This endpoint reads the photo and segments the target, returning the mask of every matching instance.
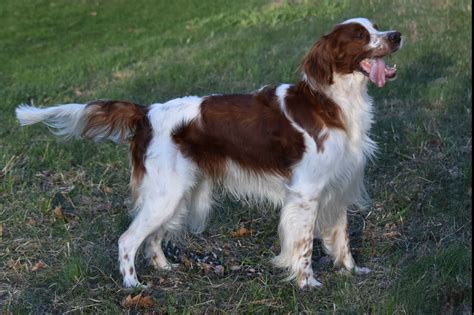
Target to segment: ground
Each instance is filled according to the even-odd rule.
[[[0,109],[0,308],[6,313],[123,312],[192,313],[328,313],[471,313],[472,309],[472,201],[472,117],[472,21],[471,1],[358,1],[182,0],[170,1],[82,0],[3,1],[0,13]],[[334,270],[317,243],[313,261],[317,275],[325,288],[301,292],[268,262],[279,250],[277,233],[278,210],[239,202],[222,197],[208,229],[200,236],[187,235],[166,245],[167,256],[179,265],[174,272],[157,272],[146,265],[140,252],[137,268],[143,282],[151,284],[149,290],[122,290],[117,258],[117,240],[130,222],[127,146],[55,138],[41,125],[21,129],[14,116],[14,108],[21,102],[44,106],[103,98],[126,99],[148,104],[181,96],[252,91],[264,85],[298,80],[297,64],[314,41],[339,21],[363,15],[375,21],[382,29],[395,28],[406,36],[406,46],[388,62],[398,64],[399,78],[382,89],[369,87],[377,109],[373,137],[379,144],[378,156],[368,167],[367,186],[373,201],[367,209],[350,212],[350,229],[353,251],[357,262],[374,270],[367,276],[346,275]]]

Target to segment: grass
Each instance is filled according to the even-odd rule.
[[[129,223],[127,148],[109,144],[57,139],[40,126],[21,129],[14,118],[14,107],[21,103],[44,105],[87,101],[99,98],[124,98],[147,104],[189,94],[247,92],[263,85],[297,81],[296,65],[314,40],[339,21],[356,16],[368,16],[383,28],[397,28],[407,37],[407,44],[390,62],[398,64],[399,78],[382,89],[370,88],[378,111],[373,136],[380,148],[377,160],[369,166],[367,184],[373,201],[369,209],[350,215],[352,246],[357,261],[375,271],[367,277],[348,276],[337,273],[325,263],[319,246],[313,259],[324,290],[300,291],[290,283],[282,282],[282,274],[272,268],[268,260],[278,251],[276,211],[227,201],[217,208],[210,226],[202,236],[186,236],[184,241],[167,248],[172,257],[178,248],[190,258],[215,254],[224,269],[223,275],[201,269],[191,258],[192,267],[183,263],[172,273],[159,273],[144,264],[140,253],[138,268],[143,281],[156,284],[145,293],[156,301],[153,310],[159,313],[333,313],[422,314],[445,313],[472,313],[472,201],[472,103],[472,39],[471,2],[462,0],[410,2],[401,0],[327,1],[195,1],[187,0],[167,1],[83,0],[23,1],[4,0],[0,16],[4,26],[0,30],[0,307],[6,313],[127,312],[120,304],[131,291],[120,288],[116,242]],[[239,238],[229,236],[242,225],[253,232],[250,236]],[[146,311],[139,308],[132,308],[133,313]]]

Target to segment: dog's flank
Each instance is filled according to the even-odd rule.
[[[244,169],[259,173],[268,173],[286,177],[290,176],[292,167],[300,160],[305,149],[303,135],[295,129],[281,111],[275,93],[275,87],[267,87],[252,94],[230,95],[220,95],[205,97],[200,106],[200,117],[190,122],[184,122],[173,131],[172,137],[182,153],[194,161],[200,169],[215,178],[224,176],[227,172],[227,162],[232,161]]]
[[[58,135],[82,137],[98,140],[109,139],[119,142],[129,139],[132,170],[131,183],[135,201],[136,215],[129,228],[119,239],[119,262],[125,288],[139,285],[135,263],[136,250],[145,243],[145,255],[153,266],[160,269],[171,269],[161,247],[162,240],[171,233],[178,233],[185,226],[198,233],[203,231],[213,203],[212,193],[220,186],[235,196],[258,201],[268,201],[282,208],[278,229],[281,251],[273,261],[276,266],[286,269],[301,288],[322,286],[314,277],[311,258],[314,238],[320,238],[325,249],[339,267],[365,274],[369,269],[357,267],[350,251],[347,227],[347,206],[362,204],[365,196],[364,173],[366,162],[374,153],[375,144],[369,137],[373,119],[371,98],[366,94],[369,80],[380,87],[396,76],[396,69],[385,66],[383,58],[401,48],[401,33],[394,31],[381,32],[367,19],[358,18],[341,23],[315,43],[301,63],[302,80],[293,85],[268,86],[250,94],[185,97],[146,107],[123,101],[97,101],[87,104],[71,104],[41,109],[21,105],[17,110],[17,117],[23,125],[42,122],[53,128]]]

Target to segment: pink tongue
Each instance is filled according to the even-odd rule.
[[[374,83],[380,88],[384,86],[386,81],[385,72],[385,63],[383,59],[381,58],[375,58],[373,62],[371,68],[371,70],[369,76],[370,80]]]

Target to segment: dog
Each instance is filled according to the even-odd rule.
[[[165,270],[172,268],[164,255],[161,245],[163,238],[170,233],[179,233],[185,226],[195,233],[203,232],[212,207],[215,187],[224,187],[230,194],[258,201],[268,201],[282,209],[278,229],[281,251],[273,260],[275,266],[285,269],[301,288],[322,286],[314,277],[311,262],[314,238],[321,238],[324,249],[333,259],[335,265],[360,274],[368,273],[370,269],[356,266],[349,248],[347,210],[350,205],[361,205],[367,199],[363,180],[366,161],[373,156],[376,146],[369,133],[373,120],[373,106],[367,90],[369,80],[381,88],[397,74],[396,67],[387,67],[383,58],[397,51],[402,45],[402,33],[392,30],[383,32],[367,18],[354,18],[338,24],[312,46],[301,62],[302,79],[298,83],[266,86],[250,94],[214,95],[204,97],[188,96],[145,107],[128,101],[99,100],[84,104],[69,104],[46,108],[21,105],[15,111],[22,126],[42,122],[55,130],[56,135],[102,140],[110,139],[118,143],[129,140],[131,172],[130,184],[136,212],[132,223],[118,241],[120,269],[124,287],[135,287],[140,285],[134,263],[137,250],[145,242],[145,255],[154,267]]]

